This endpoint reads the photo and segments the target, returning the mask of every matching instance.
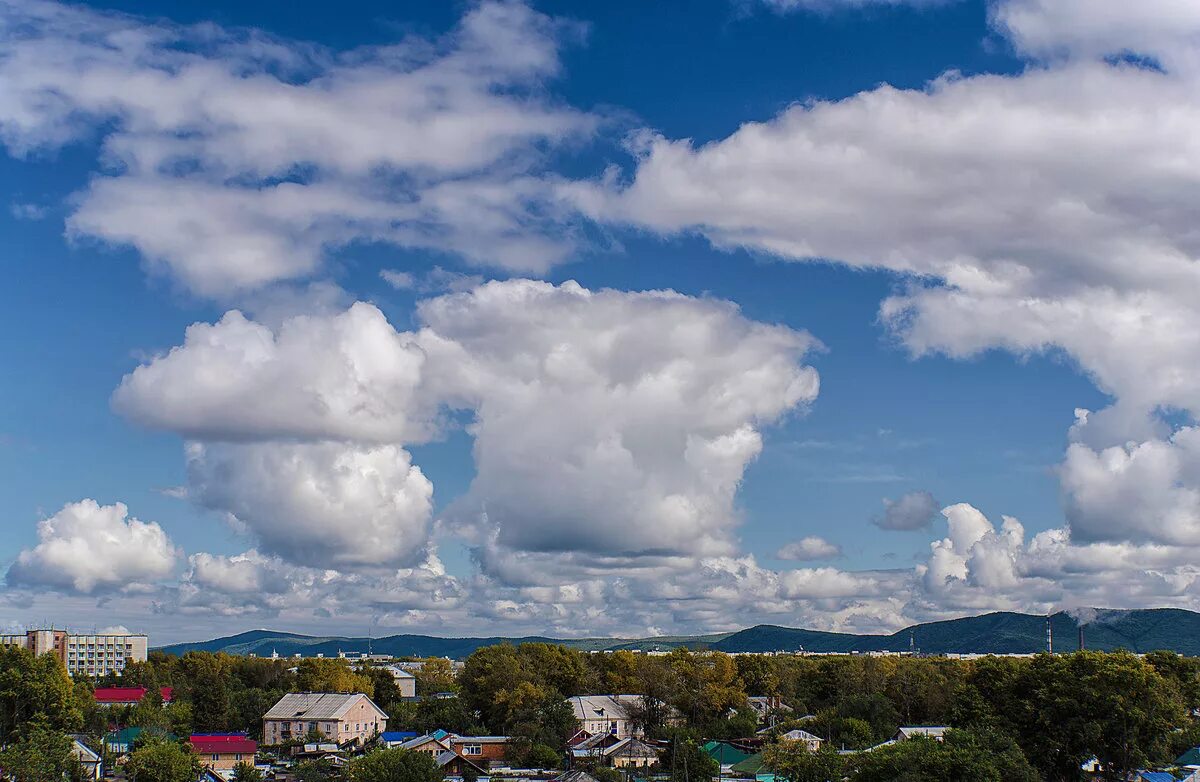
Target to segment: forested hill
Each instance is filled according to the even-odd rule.
[[[462,659],[479,647],[501,643],[548,642],[585,650],[707,648],[728,652],[814,651],[825,652],[908,651],[911,640],[917,650],[928,653],[1025,653],[1045,650],[1045,616],[1003,612],[921,624],[887,635],[857,635],[764,625],[726,634],[635,639],[556,639],[542,636],[445,638],[407,634],[376,638],[302,635],[268,630],[256,630],[209,641],[169,645],[159,649],[172,655],[194,650],[221,651],[235,654],[327,656],[368,651],[399,656],[439,656]],[[1137,652],[1165,649],[1188,655],[1200,655],[1200,614],[1180,609],[1148,609],[1121,611],[1103,609],[1086,611],[1085,647],[1102,650],[1126,649]],[[1052,617],[1055,651],[1072,651],[1078,648],[1079,624],[1071,614],[1059,613]]]

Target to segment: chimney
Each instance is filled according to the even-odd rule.
[[[1046,620],[1046,649],[1048,654],[1053,654],[1053,641],[1052,632],[1051,615],[1047,615]]]
[[[1084,627],[1081,623],[1078,628],[1079,648],[1080,651],[1084,651],[1086,647],[1085,646],[1084,631]]]

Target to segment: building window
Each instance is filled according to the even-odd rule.
[[[478,744],[466,744],[463,748],[465,755],[482,755],[482,746]]]
[[[220,760],[220,755],[218,754],[214,754],[211,756],[211,760],[215,762]]]

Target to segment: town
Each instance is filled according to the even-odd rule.
[[[149,650],[146,635],[73,634],[63,630],[34,630],[0,638],[0,769],[10,782],[113,779],[134,782],[418,782],[500,780],[583,782],[750,780],[757,782],[881,782],[885,780],[1085,780],[1156,782],[1200,779],[1200,659],[1176,654],[1078,651],[1059,654],[969,656],[737,654],[679,648],[663,653],[620,651],[585,652],[543,642],[481,646],[464,660],[414,658],[346,651],[336,657],[260,656],[190,651],[180,656]]]

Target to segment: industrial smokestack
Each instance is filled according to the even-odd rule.
[[[1046,620],[1046,648],[1048,654],[1053,654],[1053,639],[1052,632],[1051,615],[1047,615]]]
[[[1079,648],[1080,651],[1084,651],[1086,647],[1085,648],[1084,629],[1084,625],[1080,624],[1078,628]]]

